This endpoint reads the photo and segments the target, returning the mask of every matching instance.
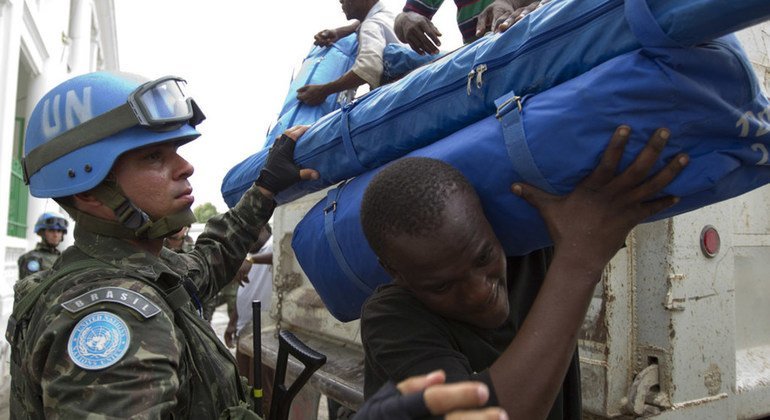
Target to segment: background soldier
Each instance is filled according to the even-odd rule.
[[[34,229],[35,233],[41,237],[41,240],[34,249],[24,254],[18,259],[19,275],[19,280],[36,272],[50,269],[61,253],[57,248],[63,239],[63,235],[67,233],[68,222],[64,216],[54,212],[47,212],[40,215],[35,225]]]

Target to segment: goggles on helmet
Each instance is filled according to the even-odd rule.
[[[66,219],[58,217],[49,217],[44,220],[44,224],[47,228],[51,226],[55,226],[62,227],[66,229],[67,228],[69,223]]]
[[[24,178],[28,185],[30,177],[46,165],[71,152],[102,140],[124,130],[138,125],[154,131],[169,131],[177,129],[186,123],[194,127],[205,120],[205,116],[192,98],[184,91],[187,83],[182,77],[166,76],[156,80],[144,83],[135,89],[129,96],[126,103],[70,129],[32,150],[23,158]]]

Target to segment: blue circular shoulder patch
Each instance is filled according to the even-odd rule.
[[[27,270],[30,272],[36,272],[40,270],[40,265],[39,261],[35,260],[31,260],[27,262]]]
[[[68,345],[69,356],[76,365],[87,370],[98,370],[111,366],[120,360],[126,353],[130,344],[130,332],[125,322],[118,316],[109,312],[100,311],[89,314],[78,322],[71,334]]]

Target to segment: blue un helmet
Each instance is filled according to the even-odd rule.
[[[195,102],[185,91],[186,82],[181,78],[170,76],[151,81],[133,74],[109,72],[96,72],[75,77],[53,88],[36,105],[29,120],[25,141],[23,165],[25,179],[33,196],[44,198],[63,198],[89,190],[116,213],[119,223],[107,222],[76,210],[66,199],[59,202],[79,224],[95,232],[128,239],[161,237],[173,232],[165,232],[193,222],[194,217],[189,209],[182,215],[173,215],[154,222],[125,197],[119,187],[107,177],[116,159],[125,152],[149,145],[172,141],[181,144],[195,139],[201,135],[194,127],[206,118]]]
[[[44,230],[50,230],[61,231],[66,235],[69,223],[67,219],[61,214],[53,212],[45,212],[39,216],[33,230],[36,234],[40,234]]]

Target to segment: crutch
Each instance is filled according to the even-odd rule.
[[[291,404],[293,400],[315,371],[326,362],[326,356],[310,348],[290,332],[282,329],[279,333],[279,349],[277,358],[272,398],[269,416],[269,420],[288,420]],[[287,369],[289,353],[302,363],[304,368],[288,389],[284,383]]]

